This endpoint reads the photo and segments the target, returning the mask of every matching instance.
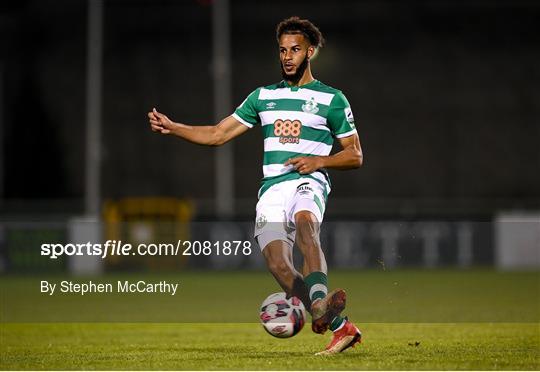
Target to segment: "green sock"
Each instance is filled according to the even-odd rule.
[[[325,273],[316,271],[311,273],[304,278],[305,283],[309,292],[309,296],[312,302],[316,301],[315,300],[324,298],[328,292],[327,287],[327,276]]]
[[[338,315],[332,321],[329,327],[331,331],[335,331],[342,325],[345,318]]]

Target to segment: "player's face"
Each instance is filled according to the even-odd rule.
[[[314,47],[310,45],[307,39],[302,34],[284,34],[280,37],[279,44],[280,59],[281,65],[282,75],[285,80],[297,82],[301,79],[309,62],[309,58],[314,54]]]

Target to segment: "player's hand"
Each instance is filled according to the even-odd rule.
[[[158,112],[154,107],[153,110],[148,113],[149,122],[151,126],[151,130],[155,132],[159,132],[163,134],[170,134],[176,124],[170,120],[167,116],[163,114]]]
[[[301,174],[309,174],[323,167],[321,157],[317,156],[305,156],[303,157],[298,157],[289,159],[284,165],[286,166],[291,165]]]

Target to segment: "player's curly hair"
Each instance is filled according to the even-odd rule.
[[[323,36],[319,29],[311,22],[306,19],[301,19],[297,16],[293,16],[282,21],[277,25],[276,30],[276,36],[279,43],[280,37],[284,34],[303,34],[309,41],[311,45],[317,48],[322,47],[325,41]]]

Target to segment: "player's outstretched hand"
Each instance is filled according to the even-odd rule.
[[[292,158],[286,161],[284,165],[286,166],[291,165],[301,174],[309,174],[317,170],[322,167],[321,158],[317,156],[306,156],[300,157]]]
[[[159,132],[163,134],[170,134],[175,125],[175,123],[170,120],[167,116],[163,114],[158,112],[154,107],[151,112],[148,113],[149,122],[151,126],[151,130],[155,132]]]

